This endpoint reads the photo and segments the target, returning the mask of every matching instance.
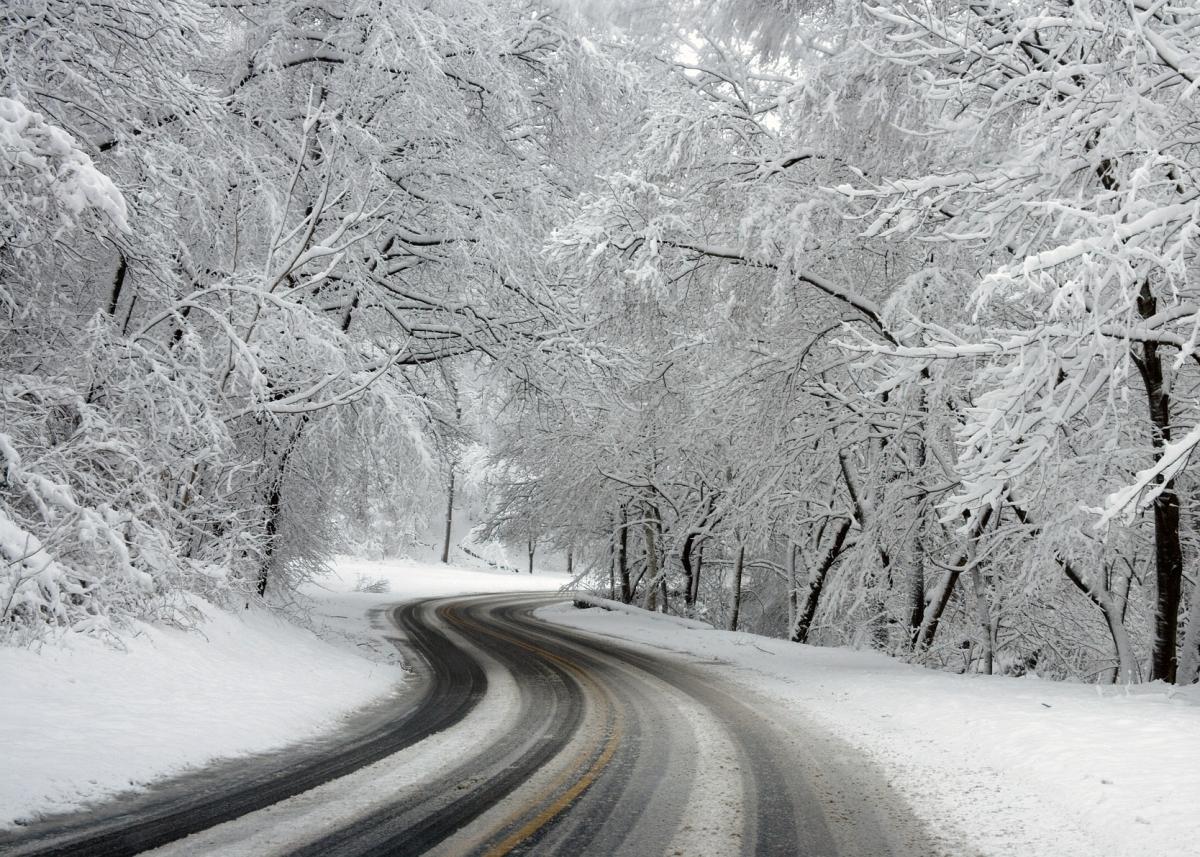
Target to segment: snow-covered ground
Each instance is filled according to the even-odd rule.
[[[721,663],[701,666],[784,702],[868,754],[932,829],[950,841],[965,842],[997,857],[1196,857],[1200,844],[1200,690],[1147,685],[1130,689],[1073,685],[1027,678],[960,676],[925,670],[873,653],[802,646],[748,634],[717,631],[630,608],[614,612],[561,605],[538,610],[541,619]]]
[[[336,563],[334,575],[307,588],[312,621],[320,636],[262,609],[229,613],[197,601],[203,620],[193,632],[142,624],[122,639],[123,649],[89,636],[67,634],[34,648],[0,648],[0,829],[43,814],[66,811],[221,758],[275,749],[335,729],[350,712],[399,689],[404,676],[393,647],[371,632],[363,614],[375,607],[421,597],[466,593],[559,588],[566,580],[561,575],[476,571],[409,561],[365,562],[346,558]],[[358,575],[387,580],[386,593],[353,592]]]
[[[557,590],[570,581],[565,575],[538,570],[534,575],[501,570],[480,570],[413,560],[368,560],[340,556],[335,565],[334,574],[307,586],[304,593],[320,601],[342,601],[359,605],[367,609],[380,603],[379,595],[385,595],[384,602],[399,602],[418,598],[496,592]],[[355,592],[354,588],[360,577],[368,581],[385,580],[388,588],[382,593]]]

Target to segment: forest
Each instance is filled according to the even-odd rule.
[[[24,645],[58,628],[116,638],[128,619],[189,626],[202,599],[235,610],[258,598],[284,605],[339,552],[397,551],[472,495],[484,509],[476,537],[561,556],[584,588],[625,603],[809,644],[869,648],[936,669],[1119,683],[1200,679],[1200,482],[1190,460],[1200,434],[1200,210],[1200,5],[1186,0],[654,0],[5,0],[0,22],[0,644]]]

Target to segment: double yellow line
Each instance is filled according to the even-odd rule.
[[[604,703],[607,736],[597,755],[594,747],[587,747],[578,752],[565,771],[530,800],[524,808],[513,813],[494,829],[501,832],[519,823],[521,825],[482,852],[485,857],[503,857],[546,826],[590,787],[611,761],[623,736],[624,712],[613,700],[610,693],[583,667],[569,659],[527,641],[490,628],[459,614],[450,607],[442,607],[436,612],[446,621],[464,630],[470,629],[517,646],[567,670]]]

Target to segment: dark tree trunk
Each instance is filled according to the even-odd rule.
[[[915,647],[924,617],[925,603],[925,568],[924,545],[926,506],[923,501],[918,504],[916,512],[919,517],[914,527],[910,545],[908,589],[909,607],[907,644],[910,649]],[[925,441],[922,437],[917,442],[914,457],[920,470],[924,471],[927,453]],[[921,400],[922,411],[925,412],[926,398],[922,387]]]
[[[709,495],[704,501],[705,505],[698,530],[692,530],[687,533],[680,553],[680,559],[685,578],[685,606],[690,609],[694,606],[698,598],[699,589],[700,555],[703,546],[704,534],[713,524],[716,517],[713,497]],[[694,566],[692,558],[697,558]]]
[[[1156,576],[1157,596],[1155,608],[1154,633],[1150,679],[1175,683],[1177,676],[1178,657],[1177,652],[1178,616],[1181,598],[1182,554],[1179,538],[1180,512],[1178,497],[1169,486],[1156,500],[1154,506],[1156,541]]]
[[[263,561],[260,568],[256,585],[256,592],[260,597],[264,596],[268,585],[271,565],[275,551],[278,532],[278,524],[281,508],[282,484],[282,475],[273,482],[267,498],[267,518],[265,526],[266,543]]]
[[[1156,573],[1156,597],[1150,679],[1175,683],[1177,671],[1177,643],[1183,562],[1180,535],[1180,502],[1172,481],[1168,481],[1153,503]],[[1170,399],[1164,380],[1163,364],[1157,343],[1145,342],[1140,345],[1141,356],[1135,355],[1135,361],[1143,380],[1148,402],[1151,425],[1151,438],[1157,459],[1161,457],[1163,447],[1171,441]],[[1142,281],[1138,299],[1138,310],[1143,318],[1151,318],[1158,310],[1148,277]]]
[[[729,630],[736,631],[738,627],[742,597],[742,585],[744,566],[744,544],[739,544],[734,570],[733,595],[731,613],[729,621]]]
[[[910,648],[915,647],[919,636],[924,615],[926,603],[924,588],[925,584],[925,577],[923,556],[915,556],[913,562],[912,577],[910,581],[910,591],[909,638],[908,642]]]
[[[532,538],[527,541],[528,555],[528,573],[532,575],[534,570],[534,560],[536,544]]]
[[[448,495],[445,519],[443,549],[441,555],[441,562],[448,565],[448,559],[451,541],[451,535],[453,520],[453,508],[455,496],[455,473],[452,466],[449,473],[448,488]]]
[[[127,259],[123,252],[118,251],[119,255],[118,269],[115,273],[108,300],[105,309],[106,314],[111,318],[115,318],[115,314],[120,300],[127,273]],[[93,403],[101,386],[94,378],[85,396],[85,401],[89,404]],[[130,309],[132,312],[132,303]]]
[[[806,641],[818,608],[819,602],[828,573],[842,552],[852,524],[851,519],[845,518],[839,521],[831,544],[814,570],[808,586],[803,605],[797,610],[796,619],[790,638],[793,642],[802,643]]]
[[[684,574],[685,591],[684,589],[685,607],[690,609],[694,604],[694,571],[692,563],[692,552],[696,542],[697,533],[689,532],[685,538],[680,551],[680,561]]]
[[[307,418],[302,416],[281,452],[271,480],[266,502],[266,520],[264,530],[266,540],[263,560],[260,566],[256,587],[259,596],[265,595],[269,580],[271,567],[276,551],[279,526],[282,510],[282,491],[289,459],[298,446]]]
[[[123,252],[119,252],[119,264],[113,280],[106,308],[107,316],[114,317],[118,307],[122,293],[127,273],[128,268],[126,256]]]
[[[608,541],[608,565],[609,587],[609,600],[616,600],[616,574],[615,570],[616,556],[616,536],[615,531],[610,525],[610,537]]]

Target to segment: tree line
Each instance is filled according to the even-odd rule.
[[[804,641],[869,646],[920,662],[963,671],[1028,672],[1095,681],[1195,682],[1200,664],[1200,591],[1196,587],[1196,482],[1187,464],[1197,441],[1196,148],[1192,133],[1200,55],[1194,4],[999,2],[732,3],[696,16],[663,63],[635,134],[626,138],[602,185],[580,195],[573,216],[552,238],[549,250],[577,284],[596,353],[585,370],[568,369],[552,396],[502,426],[499,448],[514,465],[499,480],[501,521],[589,551],[594,583],[621,599]]]
[[[1195,682],[1200,668],[1195,482],[1188,461],[1199,439],[1197,352],[1195,91],[1200,68],[1194,3],[791,0],[623,4],[378,0],[118,0],[17,2],[0,10],[0,301],[4,325],[0,506],[3,623],[17,637],[47,623],[102,628],[117,615],[184,616],[189,593],[226,600],[290,592],[340,545],[372,540],[394,547],[459,491],[472,443],[488,451],[486,536],[561,550],[587,583],[624,601],[806,642],[866,646],[941,668],[1117,681]]]

